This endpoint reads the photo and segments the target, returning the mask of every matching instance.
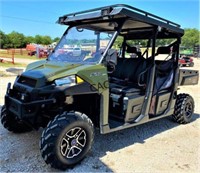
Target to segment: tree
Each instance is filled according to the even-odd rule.
[[[35,38],[35,42],[36,44],[40,44],[47,45],[52,43],[52,40],[50,36],[46,36],[36,35]]]
[[[122,46],[123,38],[122,36],[118,36],[114,43],[114,48],[118,49],[119,48]]]
[[[25,42],[25,38],[23,34],[13,31],[13,33],[12,31],[9,35],[8,33],[9,46],[13,48],[20,48],[25,47],[26,43]]]
[[[42,44],[47,45],[52,43],[53,42],[58,42],[61,38],[57,37],[52,40],[50,36],[46,36],[36,35],[35,37],[31,36],[25,36],[21,33],[16,32],[14,31],[8,34],[6,34],[2,31],[0,29],[0,48],[21,48],[26,46],[26,44],[31,43]],[[197,29],[191,28],[187,28],[186,27],[184,36],[182,38],[182,42],[181,46],[185,47],[190,49],[194,47],[194,45],[199,45],[200,43],[200,31]],[[66,44],[73,45],[75,44],[80,45],[83,43],[88,43],[95,42],[95,40],[84,39],[82,40],[72,40],[68,39],[66,43]],[[133,46],[141,45],[139,46],[144,47],[147,45],[147,41],[145,40],[131,40],[127,43]],[[170,43],[173,39],[158,39],[156,43],[156,46],[166,45]],[[114,47],[118,49],[122,46],[123,38],[124,37],[118,36],[114,44]]]
[[[35,38],[32,36],[27,36],[25,39],[26,44],[35,43]]]
[[[40,35],[36,35],[35,38],[35,43],[38,44],[42,44],[42,36]]]
[[[185,28],[185,33],[183,37],[182,38],[182,46],[186,47],[187,48],[193,48],[194,46],[195,45],[200,44],[199,38],[200,36],[200,31],[196,29],[187,28],[186,30]]]
[[[53,39],[53,42],[57,42],[61,39],[58,37],[57,37]]]
[[[0,31],[0,48],[3,48],[6,43],[6,41],[7,37],[6,39],[7,36],[4,32]]]
[[[52,43],[52,40],[50,36],[42,36],[42,44],[44,45],[48,45]]]

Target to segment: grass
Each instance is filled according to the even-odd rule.
[[[30,56],[28,55],[28,51],[24,50],[22,52],[22,56],[19,52],[18,50],[14,55],[14,58],[18,58],[25,59],[35,60],[39,58],[37,57],[34,55],[35,56]],[[0,57],[10,57],[11,59],[12,55],[11,51],[9,51],[1,49],[0,52]]]
[[[31,56],[25,55],[15,54],[14,57],[15,58],[27,59],[34,60],[39,59],[35,56]],[[7,58],[6,58],[7,60],[10,56],[11,59],[12,55],[10,54],[0,52],[0,57],[4,58],[2,57],[9,57]]]
[[[14,62],[16,63],[12,64],[11,61],[12,61],[11,57],[12,59],[12,54],[10,50],[7,51],[6,49],[0,49],[0,59],[6,60],[4,62],[0,62],[0,67],[8,68],[13,67],[26,67],[28,63],[30,62],[25,60],[41,60],[38,57],[34,56],[30,56],[28,55],[28,51],[24,50],[22,52],[18,51],[15,52],[14,57]],[[18,63],[17,59],[21,59]],[[22,54],[22,55],[20,54],[21,52]]]
[[[21,55],[14,55],[15,58],[19,58],[26,59],[35,60],[40,59],[35,56]]]
[[[10,62],[2,62],[4,63],[0,62],[0,67],[7,67],[5,68],[10,67],[26,67],[27,65],[28,64],[17,63],[13,64]]]

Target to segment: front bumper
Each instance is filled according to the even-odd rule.
[[[5,105],[7,110],[11,112],[15,115],[20,119],[23,120],[25,117],[26,119],[29,118],[36,117],[38,112],[39,112],[41,108],[45,107],[47,105],[55,103],[55,99],[50,99],[34,101],[28,102],[29,103],[24,103],[14,98],[13,98],[8,95],[6,95],[5,98]]]

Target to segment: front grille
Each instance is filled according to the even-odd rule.
[[[31,87],[35,87],[36,85],[37,80],[22,76],[21,75],[18,81],[20,83],[24,85],[30,86]]]

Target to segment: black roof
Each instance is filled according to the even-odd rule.
[[[121,35],[125,35],[129,39],[135,39],[133,38],[140,39],[149,38],[152,34],[152,30],[155,26],[159,26],[161,29],[158,34],[158,38],[174,38],[178,36],[182,36],[184,34],[184,30],[180,28],[180,25],[168,20],[155,15],[133,7],[128,5],[120,4],[109,6],[78,12],[76,13],[71,13],[63,16],[59,18],[57,22],[60,24],[69,25],[80,25],[88,29],[91,29],[97,31],[107,31],[107,32],[116,30],[112,23],[108,25],[109,22],[112,22],[126,20],[121,31]]]

